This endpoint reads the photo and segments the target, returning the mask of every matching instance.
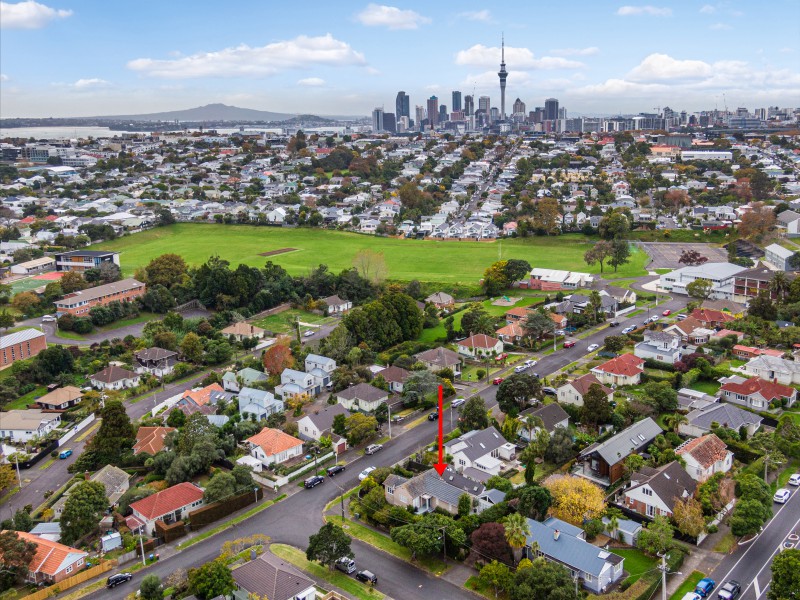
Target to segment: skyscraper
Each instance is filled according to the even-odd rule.
[[[439,123],[443,123],[448,121],[449,117],[446,105],[443,104],[439,106],[438,124]]]
[[[396,131],[396,119],[394,113],[383,113],[383,123],[385,131],[393,133],[397,132]]]
[[[475,111],[474,106],[474,99],[472,95],[466,95],[464,98],[464,112],[467,117],[473,116]]]
[[[488,114],[490,111],[491,105],[491,101],[489,96],[480,96],[479,99],[479,110],[482,110]]]
[[[397,119],[403,116],[410,118],[410,99],[408,95],[403,91],[398,91],[396,99],[396,107],[395,114]]]
[[[506,70],[506,66],[504,60],[504,37],[501,43],[501,58],[500,71],[497,73],[500,81],[501,104],[499,116],[501,121],[505,121],[505,97],[506,81],[508,74]]]
[[[516,116],[521,115],[524,117],[526,110],[526,104],[519,98],[517,98],[513,106],[513,114]]]
[[[380,107],[376,107],[372,113],[372,132],[379,132],[384,130],[384,110]]]
[[[452,91],[452,111],[457,112],[462,110],[462,95],[460,91]]]
[[[545,120],[557,120],[559,117],[559,104],[557,98],[548,98],[545,102],[545,114],[544,116]]]
[[[427,101],[427,113],[430,126],[433,128],[438,124],[439,111],[438,106],[438,99],[435,95],[430,97]]]
[[[415,125],[417,130],[421,130],[421,126],[426,117],[425,107],[417,105],[415,108],[415,120],[416,118]]]

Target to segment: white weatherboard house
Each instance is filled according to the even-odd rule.
[[[504,466],[503,460],[509,461],[515,459],[516,446],[507,441],[493,426],[483,430],[474,430],[446,443],[447,451],[453,458],[453,463],[457,471],[461,472],[470,467],[494,476],[500,473]]]

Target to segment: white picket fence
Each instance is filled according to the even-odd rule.
[[[78,424],[73,427],[71,431],[70,431],[59,439],[58,442],[59,447],[62,446],[69,441],[89,425],[96,420],[96,416],[92,414],[88,416]]]
[[[180,401],[183,396],[184,392],[182,392],[165,400],[158,404],[150,411],[152,416],[154,417],[165,410],[173,407]]]

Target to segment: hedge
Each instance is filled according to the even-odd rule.
[[[675,371],[675,366],[672,364],[659,361],[651,359],[645,359],[645,367],[664,371],[673,372]]]
[[[214,522],[224,517],[253,503],[257,494],[259,500],[263,498],[263,490],[259,487],[256,493],[251,490],[230,498],[206,506],[189,513],[189,519],[190,529],[194,531],[204,526]]]
[[[155,522],[155,529],[156,537],[163,539],[165,543],[169,543],[186,535],[186,530],[184,522],[182,520],[170,525],[165,524],[163,521],[159,520]]]

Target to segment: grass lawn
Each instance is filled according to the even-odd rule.
[[[144,266],[152,259],[167,252],[178,253],[191,265],[200,265],[216,253],[236,266],[240,263],[261,267],[268,261],[281,265],[292,275],[306,274],[309,268],[324,262],[333,273],[352,266],[353,258],[359,250],[367,248],[384,253],[390,279],[405,281],[414,279],[431,282],[475,284],[489,265],[498,259],[521,258],[538,267],[571,270],[578,269],[599,274],[599,266],[589,267],[583,261],[584,252],[590,248],[593,240],[577,233],[553,237],[533,237],[485,242],[457,242],[376,237],[352,233],[315,229],[181,223],[170,226],[156,228],[100,244],[90,248],[120,251],[124,274],[129,277],[136,268]],[[619,268],[614,278],[633,277],[645,274],[644,265],[648,259],[646,252],[632,246],[631,262]],[[289,247],[294,251],[264,257],[259,254]]]
[[[47,394],[47,387],[41,386],[6,405],[6,410],[19,409],[24,409],[37,398]]]
[[[632,584],[644,573],[650,571],[656,567],[657,563],[656,559],[648,556],[639,550],[634,548],[626,549],[621,549],[615,548],[611,551],[625,559],[624,568],[629,574],[628,578]]]
[[[72,331],[66,331],[62,329],[57,329],[57,336],[61,338],[77,340],[87,340],[91,339],[91,335],[98,333],[108,333],[124,327],[155,320],[161,320],[164,316],[148,312],[141,312],[139,316],[120,320],[103,327],[96,327],[91,334],[85,335],[79,334]]]
[[[294,323],[298,320],[304,323],[316,324],[322,325],[331,323],[336,320],[331,317],[326,317],[313,313],[298,309],[290,309],[285,311],[275,314],[269,316],[253,322],[253,325],[257,326],[274,333],[281,333],[294,334],[295,330]],[[301,325],[301,330],[304,331],[308,328]]]
[[[288,545],[280,544],[271,544],[269,550],[274,554],[313,576],[328,582],[360,600],[381,599],[385,597],[382,593],[337,570],[331,571],[318,563],[307,560],[303,551]]]
[[[720,388],[721,384],[717,381],[696,381],[691,387],[691,389],[702,392],[714,396]]]
[[[704,573],[697,571],[693,571],[689,576],[677,589],[670,597],[670,600],[680,600],[686,594],[693,591],[699,581],[705,577]]]
[[[728,554],[735,545],[736,543],[736,538],[733,534],[729,532],[714,546],[713,551],[721,553]]]

